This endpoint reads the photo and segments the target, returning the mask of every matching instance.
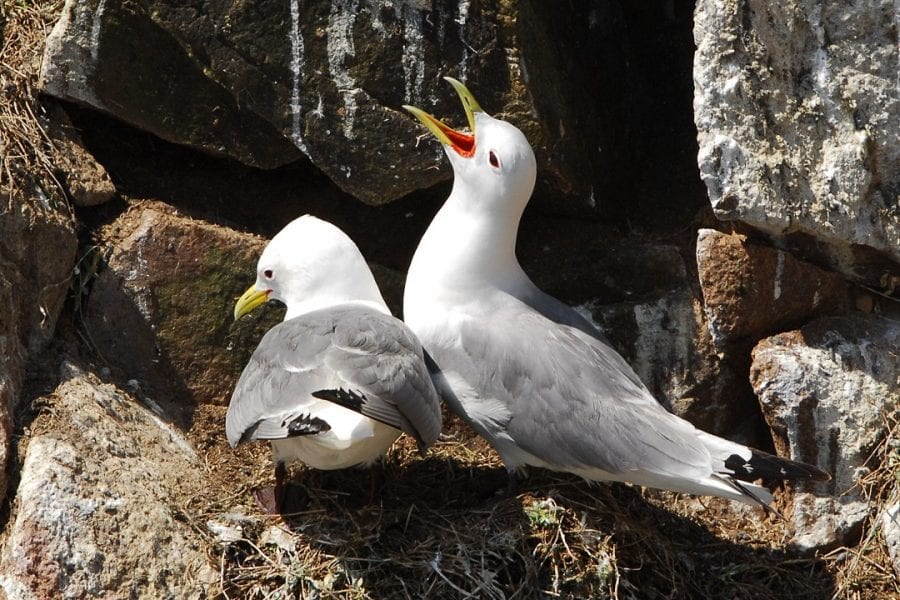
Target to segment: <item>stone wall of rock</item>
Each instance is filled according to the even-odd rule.
[[[63,364],[60,385],[46,401],[51,409],[33,424],[35,433],[28,442],[16,495],[15,518],[8,526],[0,556],[0,588],[8,598],[46,598],[57,597],[206,598],[219,577],[208,561],[204,547],[189,521],[178,515],[186,499],[201,491],[201,461],[183,435],[133,398],[101,382],[71,363]]]
[[[436,142],[418,138],[424,130],[400,108],[404,104],[422,105],[460,125],[464,116],[440,76],[452,75],[473,85],[485,110],[502,114],[526,131],[542,162],[541,176],[558,193],[569,197],[570,209],[589,213],[613,191],[647,184],[645,179],[618,176],[639,173],[633,156],[642,148],[655,148],[661,132],[645,125],[640,111],[651,106],[649,74],[640,73],[632,64],[652,58],[636,55],[647,43],[631,43],[621,33],[635,17],[616,4],[591,3],[561,12],[543,2],[506,0],[498,3],[341,0],[322,2],[204,3],[201,8],[167,0],[138,3],[68,0],[48,42],[41,83],[47,93],[101,110],[160,137],[266,169],[308,158],[342,189],[367,203],[381,204],[447,179],[450,173]],[[673,12],[658,19],[661,29],[677,21]],[[678,19],[689,19],[690,11],[682,10]]]
[[[493,9],[483,5],[473,6],[472,16],[444,5],[431,10],[411,1],[388,4],[353,1],[302,3],[298,1],[245,5],[212,1],[201,8],[165,1],[140,4],[73,0],[66,3],[62,17],[49,40],[42,81],[46,92],[109,112],[160,137],[267,169],[307,157],[345,190],[366,201],[377,203],[392,200],[447,177],[447,169],[428,170],[439,162],[440,152],[433,144],[427,154],[411,150],[419,128],[399,107],[404,103],[419,104],[436,96],[438,73],[453,70],[465,78],[470,62],[492,63],[497,82],[493,89],[513,101],[524,93],[514,61],[507,62],[504,50],[516,36],[509,2]],[[397,141],[408,140],[405,152]]]
[[[230,471],[250,481],[260,463],[227,448],[221,431],[222,407],[257,340],[282,314],[271,310],[234,324],[232,302],[255,278],[255,262],[267,236],[304,211],[334,221],[358,240],[396,313],[410,253],[446,190],[449,169],[440,149],[400,107],[411,102],[459,126],[464,116],[441,74],[465,79],[484,107],[520,126],[538,151],[539,187],[521,226],[519,258],[538,284],[595,320],[663,404],[708,430],[817,464],[835,475],[830,484],[778,494],[794,533],[789,552],[810,553],[856,542],[875,509],[853,486],[865,473],[868,454],[886,436],[884,413],[897,414],[900,379],[897,297],[900,286],[900,232],[897,61],[890,2],[875,0],[851,5],[795,0],[775,6],[755,0],[698,1],[693,12],[680,3],[589,2],[565,6],[533,0],[494,3],[402,0],[212,2],[67,0],[45,47],[42,91],[65,102],[72,122],[48,100],[47,136],[60,153],[57,191],[38,186],[23,195],[0,198],[0,460],[7,462],[14,431],[21,433],[18,489],[10,491],[10,518],[0,537],[0,588],[9,596],[204,596],[218,592],[207,554],[210,541],[177,510],[228,460],[247,461]],[[75,289],[70,319],[79,340],[70,351],[89,357],[74,367],[62,353],[43,362],[66,365],[52,393],[38,394],[34,422],[11,419],[29,357],[47,348],[69,288]],[[227,497],[215,510],[228,510],[247,499]],[[894,525],[895,509],[880,518],[887,533]]]
[[[848,4],[796,0],[775,4],[751,0],[699,1],[695,8],[694,113],[699,142],[698,165],[716,217],[747,235],[741,236],[701,230],[697,246],[698,267],[710,329],[722,353],[739,354],[754,345],[750,378],[779,450],[818,464],[835,476],[830,486],[794,498],[795,545],[805,552],[856,542],[873,509],[858,486],[868,455],[887,433],[884,414],[896,414],[898,397],[896,291],[900,280],[900,98],[897,87],[896,6],[887,0]],[[847,315],[836,319],[817,319],[822,314]],[[852,288],[847,281],[862,283],[866,288]]]
[[[697,162],[718,219],[744,223],[828,261],[834,269],[851,279],[886,288],[900,272],[900,137],[897,133],[900,111],[896,77],[899,68],[896,41],[896,5],[890,0],[869,1],[851,4],[802,0],[774,3],[754,0],[700,0],[696,7],[694,33],[696,42],[694,110],[700,148]]]

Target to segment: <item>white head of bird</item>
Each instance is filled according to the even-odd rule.
[[[536,160],[532,149],[523,133],[512,124],[492,117],[483,111],[468,89],[456,79],[446,77],[457,92],[464,106],[471,133],[467,134],[453,129],[428,113],[411,106],[404,107],[421,121],[441,142],[450,161],[455,175],[452,192],[447,201],[466,204],[463,210],[484,213],[496,213],[499,218],[517,223],[533,191],[536,178]]]
[[[430,294],[427,288],[438,283],[446,293],[455,290],[464,295],[472,285],[486,285],[507,290],[517,289],[530,283],[514,256],[519,222],[533,190],[536,177],[536,160],[530,145],[522,132],[512,124],[492,117],[483,111],[467,88],[457,80],[446,77],[458,93],[466,112],[471,134],[455,130],[421,109],[405,105],[443,145],[454,171],[453,187],[450,195],[421,240],[408,274],[404,305],[420,306],[414,299],[419,294]]]
[[[291,222],[275,235],[264,250],[258,262],[256,283],[247,290],[236,303],[234,311],[235,320],[270,300],[281,301],[287,308],[285,320],[323,308],[351,302],[367,304],[385,313],[389,312],[367,263],[356,245],[345,233],[335,226],[310,215],[304,215]]]

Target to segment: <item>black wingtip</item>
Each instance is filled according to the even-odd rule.
[[[440,368],[431,356],[427,351],[423,350],[423,355],[426,366],[430,374],[434,374],[440,372],[441,370]]]
[[[747,481],[752,481],[758,479],[797,481],[811,481],[822,482],[831,480],[831,475],[815,466],[801,462],[783,458],[757,450],[751,448],[751,457],[748,461],[736,454],[732,455],[725,460],[725,467],[732,471],[735,478]]]
[[[366,401],[365,395],[359,394],[351,390],[339,389],[324,389],[312,392],[312,396],[316,398],[329,401],[344,407],[360,414]]]
[[[330,431],[331,427],[327,422],[320,418],[309,415],[300,415],[286,424],[288,433],[288,437],[302,436],[307,435],[313,435],[325,432]]]
[[[319,399],[329,401],[376,421],[404,432],[413,437],[421,449],[427,446],[419,433],[401,414],[394,412],[388,414],[383,411],[379,411],[377,406],[373,406],[365,395],[352,390],[336,389],[323,389],[314,392],[310,395]]]

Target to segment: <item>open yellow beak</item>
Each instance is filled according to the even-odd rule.
[[[484,112],[472,94],[464,84],[452,77],[444,77],[453,87],[460,98],[465,110],[469,127],[474,136],[475,130],[475,123],[474,112]]]
[[[444,77],[453,86],[459,96],[465,110],[471,133],[467,134],[453,129],[438,119],[419,108],[404,104],[403,108],[418,118],[433,135],[443,144],[450,147],[462,156],[466,157],[473,156],[475,149],[475,112],[483,112],[480,106],[466,86],[454,78]]]
[[[234,319],[237,320],[267,302],[270,290],[261,290],[252,285],[245,291],[237,301],[234,307]]]

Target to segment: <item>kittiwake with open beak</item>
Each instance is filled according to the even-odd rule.
[[[456,131],[419,108],[407,107],[442,143],[454,171],[453,189],[419,243],[408,272],[404,298],[404,319],[439,367],[438,387],[448,406],[494,446],[510,473],[512,483],[517,469],[532,466],[572,473],[592,481],[620,481],[692,494],[713,495],[767,507],[773,498],[768,489],[752,482],[757,479],[828,480],[830,475],[813,466],[774,456],[704,432],[661,407],[631,367],[590,323],[568,306],[538,289],[524,272],[515,255],[518,224],[535,185],[536,163],[533,150],[519,128],[485,114],[463,83],[448,78],[462,100],[472,134]]]

